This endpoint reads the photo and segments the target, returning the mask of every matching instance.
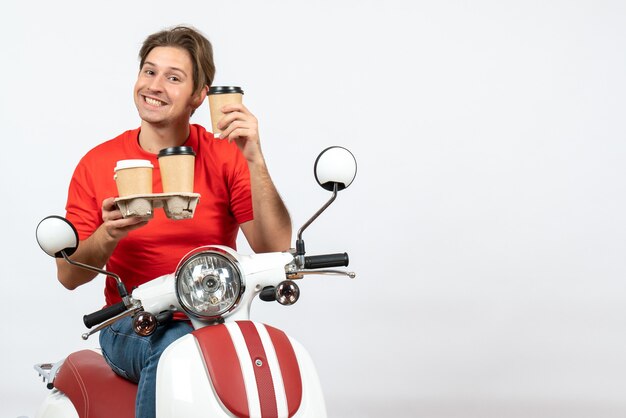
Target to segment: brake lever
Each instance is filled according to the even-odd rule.
[[[82,334],[81,337],[84,340],[86,340],[93,334],[121,319],[128,316],[132,316],[138,312],[142,310],[142,307],[137,307],[130,309],[123,312],[110,319],[105,321],[89,331],[89,332]]]
[[[356,272],[349,272],[340,270],[330,269],[325,269],[323,270],[300,270],[287,273],[287,278],[293,280],[298,279],[302,279],[306,275],[333,275],[346,276],[353,280],[356,276]]]

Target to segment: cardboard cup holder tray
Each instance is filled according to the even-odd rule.
[[[200,196],[198,193],[159,193],[157,194],[150,194],[132,195],[116,198],[115,201],[124,218],[131,217],[139,217],[149,219],[153,217],[155,208],[163,208],[167,217],[176,220],[192,218]]]

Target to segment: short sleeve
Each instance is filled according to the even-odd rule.
[[[84,160],[81,160],[74,172],[69,187],[66,208],[66,218],[76,227],[80,240],[84,240],[91,236],[102,222],[99,205],[89,171]]]

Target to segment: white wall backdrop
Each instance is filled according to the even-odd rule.
[[[78,159],[92,146],[140,124],[132,101],[139,45],[148,34],[180,22],[197,26],[214,44],[218,71],[215,84],[237,84],[245,87],[245,102],[260,120],[261,137],[271,173],[298,227],[329,197],[314,181],[311,168],[318,151],[335,143],[351,148],[360,163],[356,181],[305,235],[309,252],[349,251],[357,280],[316,278],[302,284],[302,300],[291,308],[257,303],[253,309],[254,318],[284,329],[307,346],[320,370],[330,417],[623,417],[626,413],[626,189],[626,3],[617,0],[507,1],[249,1],[53,2],[6,1],[1,12],[0,166],[2,247],[0,281],[2,291],[0,417],[33,416],[46,391],[31,368],[35,362],[58,360],[71,351],[97,345],[97,338],[82,342],[82,315],[102,305],[102,277],[70,293],[56,281],[54,262],[40,251],[34,239],[35,225],[47,214],[63,214],[68,181]],[[210,126],[206,104],[193,120]]]

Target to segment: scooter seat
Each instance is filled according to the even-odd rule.
[[[80,418],[135,418],[135,402],[137,390],[137,385],[121,377],[114,373],[101,355],[91,350],[83,350],[71,354],[66,358],[54,381],[54,386],[59,390],[67,395],[76,409]]]

